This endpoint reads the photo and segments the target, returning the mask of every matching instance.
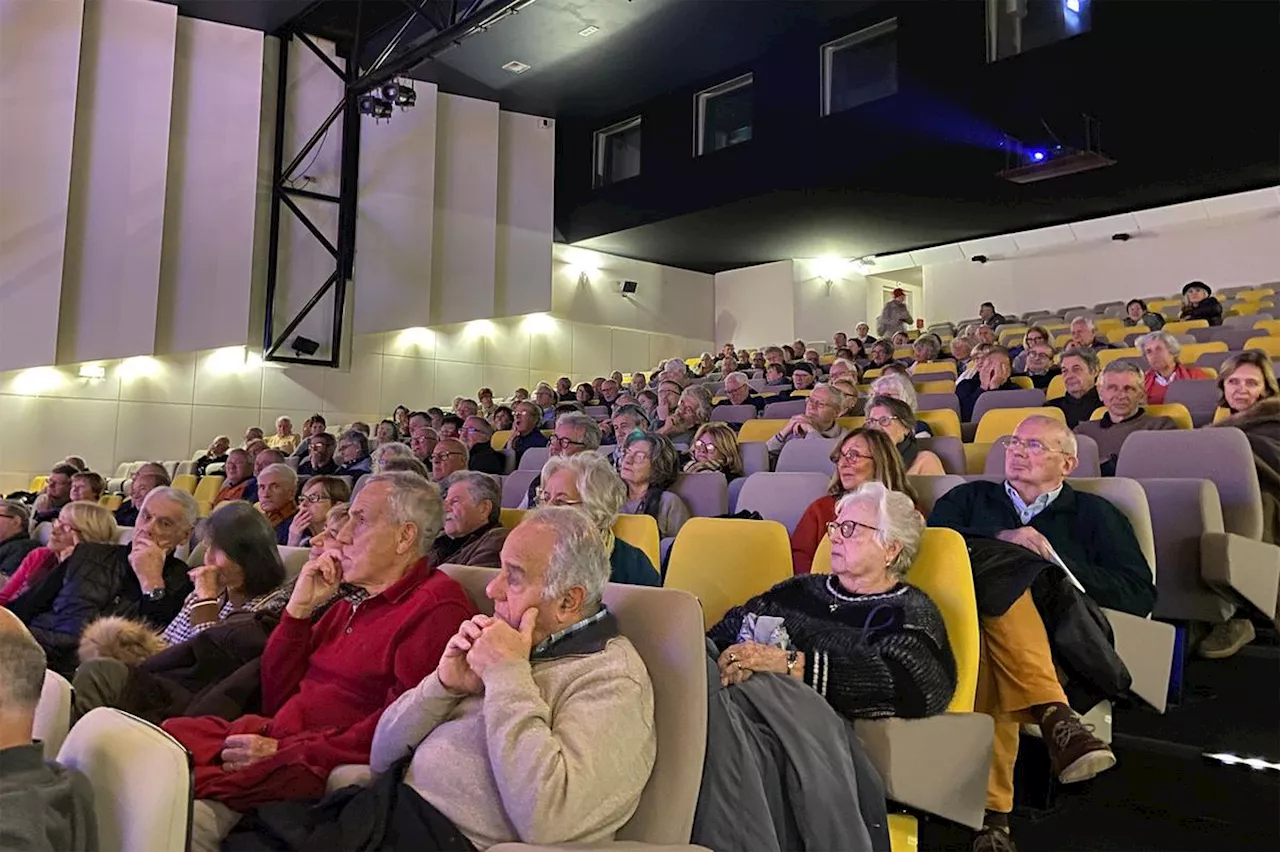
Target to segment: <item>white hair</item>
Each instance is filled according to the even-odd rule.
[[[853,361],[845,358],[839,358],[834,360],[829,369],[829,375],[836,372],[836,367],[840,366],[846,371],[857,375],[857,368]]]
[[[915,412],[918,407],[918,397],[915,389],[910,379],[898,373],[889,373],[876,378],[871,385],[871,396],[882,395],[897,398],[904,402]]]
[[[298,485],[298,476],[296,471],[291,467],[284,463],[274,463],[265,467],[258,475],[259,479],[269,475],[282,478],[284,486],[295,493]]]
[[[279,428],[279,425],[285,422],[293,423],[290,417],[286,415],[282,415],[277,417],[275,421],[275,425]]]
[[[610,564],[600,532],[585,513],[569,507],[548,507],[533,511],[523,519],[521,526],[539,526],[548,528],[555,533],[553,545],[548,559],[543,599],[550,601],[562,596],[575,586],[584,590],[584,614],[591,615],[598,609],[611,571]]]
[[[1179,357],[1182,351],[1182,344],[1174,335],[1166,331],[1159,330],[1140,336],[1136,342],[1136,344],[1140,351],[1145,351],[1145,346],[1151,342],[1162,342],[1175,359]]]
[[[541,483],[544,488],[550,477],[562,470],[567,470],[573,475],[582,502],[578,508],[582,509],[600,532],[611,529],[626,498],[626,485],[608,459],[596,452],[586,451],[569,457],[559,456],[549,458],[541,472]]]
[[[1082,323],[1092,331],[1095,327],[1093,320],[1084,316],[1076,316],[1070,321],[1070,325],[1073,326],[1078,323]]]
[[[463,470],[449,475],[438,485],[445,496],[454,485],[460,484],[467,488],[473,500],[479,503],[485,501],[490,502],[491,508],[488,517],[488,523],[497,523],[500,519],[502,504],[501,488],[496,479],[485,473]]]
[[[730,379],[732,379],[742,384],[749,384],[749,379],[746,373],[741,371],[734,371],[724,376],[723,381],[727,386]]]
[[[925,525],[924,520],[910,498],[905,494],[888,488],[878,481],[868,481],[840,499],[835,507],[837,518],[846,507],[855,503],[862,503],[874,506],[877,514],[874,537],[881,547],[887,548],[895,542],[901,545],[901,550],[887,567],[888,573],[899,580],[903,579],[921,549]]]
[[[144,507],[153,500],[160,499],[166,499],[179,505],[183,511],[183,521],[187,531],[183,536],[189,535],[199,518],[199,506],[192,495],[184,491],[168,486],[159,486],[149,491],[143,501]],[[294,478],[296,485],[296,474],[285,465],[278,464],[269,466],[264,472],[273,468],[285,468]]]
[[[389,471],[372,475],[366,482],[366,487],[376,483],[385,483],[389,485],[387,500],[387,513],[394,524],[414,524],[418,532],[416,543],[419,556],[426,556],[443,528],[443,503],[439,488],[418,474],[407,471]]]
[[[1060,444],[1059,449],[1066,454],[1078,458],[1078,442],[1074,433],[1065,423],[1055,418],[1037,414],[1028,416],[1019,423],[1019,427],[1030,422],[1036,424],[1047,426],[1057,433]]]
[[[415,458],[411,449],[403,443],[397,442],[387,442],[378,446],[371,454],[371,472],[376,474],[384,472],[383,466],[390,458]]]
[[[582,430],[583,436],[584,450],[595,450],[601,445],[602,437],[599,423],[592,417],[584,413],[576,411],[562,413],[556,420],[556,426],[563,425],[570,428]]]
[[[683,360],[678,358],[672,358],[665,362],[664,369],[676,372],[682,375],[685,373],[685,364]]]

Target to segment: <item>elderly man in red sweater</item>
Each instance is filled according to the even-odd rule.
[[[348,520],[338,537],[342,549],[340,561],[327,553],[307,563],[262,657],[262,715],[247,715],[231,723],[217,717],[173,718],[163,726],[192,752],[196,768],[196,806],[193,818],[193,850],[215,849],[240,818],[240,812],[267,802],[322,796],[329,771],[341,764],[368,762],[373,733],[384,708],[434,670],[448,641],[476,610],[460,584],[434,569],[425,555],[442,528],[443,507],[438,490],[417,474],[393,471],[372,477],[353,502]],[[337,593],[343,596],[313,623],[312,614]]]

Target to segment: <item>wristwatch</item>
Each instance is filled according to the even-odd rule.
[[[787,661],[786,665],[787,669],[787,675],[789,676],[793,674],[793,670],[798,661],[798,651],[794,649],[790,649],[787,653]]]
[[[165,597],[167,590],[163,585],[145,593],[147,599],[152,602],[156,602],[161,600]]]

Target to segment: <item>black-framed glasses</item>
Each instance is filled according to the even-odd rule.
[[[864,424],[869,426],[874,425],[882,428],[886,428],[892,423],[896,421],[896,417],[889,415],[874,417],[869,416],[865,418]]]
[[[564,437],[558,436],[551,436],[548,440],[549,445],[555,447],[562,448],[571,446],[582,447],[586,446],[585,442],[579,441]]]
[[[332,502],[332,499],[327,495],[322,493],[320,494],[304,494],[300,496],[299,501],[300,503],[311,504],[313,505],[322,502]]]
[[[459,451],[445,451],[443,452],[436,452],[432,454],[431,459],[434,462],[442,462],[446,460],[451,456],[460,456],[465,455]]]
[[[844,539],[850,539],[854,537],[859,529],[865,529],[874,532],[879,532],[878,528],[873,526],[850,520],[845,521],[838,521],[828,522],[826,525],[828,536],[834,538],[836,532],[839,532],[840,537]]]
[[[1004,436],[997,442],[1007,451],[1021,449],[1031,456],[1041,457],[1049,453],[1057,453],[1066,454],[1064,450],[1051,447],[1036,439],[1023,440],[1015,436]]]
[[[855,463],[860,460],[873,460],[873,455],[862,453],[852,449],[838,452],[838,457],[851,463]]]

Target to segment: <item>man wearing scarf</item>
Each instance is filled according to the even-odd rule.
[[[433,565],[451,564],[498,567],[500,563],[500,554],[508,533],[499,523],[501,507],[501,494],[495,480],[488,475],[471,471],[459,471],[446,478],[441,484],[445,508],[443,531],[435,540],[429,555]]]
[[[265,467],[257,478],[259,506],[260,511],[265,515],[275,530],[277,543],[284,545],[288,543],[289,527],[298,507],[295,501],[297,490],[297,473],[286,464],[276,463]]]

